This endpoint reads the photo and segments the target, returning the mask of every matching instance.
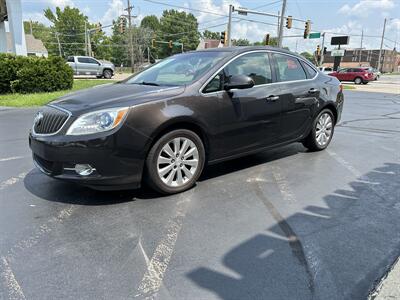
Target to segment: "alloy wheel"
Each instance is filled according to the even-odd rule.
[[[323,147],[330,141],[332,134],[333,125],[332,118],[328,113],[323,113],[319,118],[317,123],[316,126],[316,133],[315,137],[317,142],[319,146]]]
[[[185,137],[176,137],[165,144],[162,148],[157,159],[157,170],[159,178],[163,181],[163,183],[170,187],[181,187],[191,180],[199,166],[199,152],[194,142]]]

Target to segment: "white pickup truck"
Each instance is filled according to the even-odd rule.
[[[115,70],[115,66],[111,62],[98,60],[92,57],[84,56],[70,56],[66,59],[68,64],[73,70],[75,75],[94,75],[98,78],[102,78],[111,79],[114,74]]]

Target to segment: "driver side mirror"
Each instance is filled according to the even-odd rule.
[[[243,89],[252,88],[255,84],[254,80],[250,77],[245,75],[234,75],[230,77],[228,82],[224,84],[224,88],[225,90],[238,89]]]

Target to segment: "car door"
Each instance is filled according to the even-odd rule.
[[[272,54],[275,70],[277,82],[274,86],[274,95],[279,97],[279,101],[281,105],[281,124],[279,134],[279,142],[291,141],[299,138],[307,132],[311,123],[313,112],[318,104],[319,90],[319,86],[316,79],[317,75],[317,71],[307,63],[301,61],[294,56],[278,53]]]
[[[95,60],[91,58],[87,57],[79,57],[77,58],[78,62],[78,67],[79,75],[95,75],[97,74],[97,70],[99,66],[98,62]]]
[[[209,97],[215,97],[218,102],[219,116],[219,128],[216,134],[219,148],[219,156],[228,156],[246,152],[261,147],[275,143],[277,139],[280,122],[280,102],[271,97],[272,72],[269,55],[266,51],[254,51],[240,55],[230,62],[208,83],[203,91],[204,96]],[[223,90],[223,83],[228,81],[233,75],[245,75],[250,76],[254,81],[256,85],[251,88],[243,89],[234,89],[227,91]],[[221,80],[220,89],[216,92],[215,90],[218,85]]]

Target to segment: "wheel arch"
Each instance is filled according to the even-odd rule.
[[[189,117],[180,117],[169,120],[161,125],[151,134],[151,138],[146,148],[146,156],[156,141],[162,136],[167,133],[177,129],[186,129],[192,131],[198,135],[202,141],[205,149],[206,161],[207,161],[209,153],[210,147],[210,140],[204,125],[203,125]]]
[[[338,118],[338,112],[336,106],[332,103],[327,103],[321,110],[321,111],[325,109],[329,109],[332,113],[334,117],[335,124],[335,126]]]

